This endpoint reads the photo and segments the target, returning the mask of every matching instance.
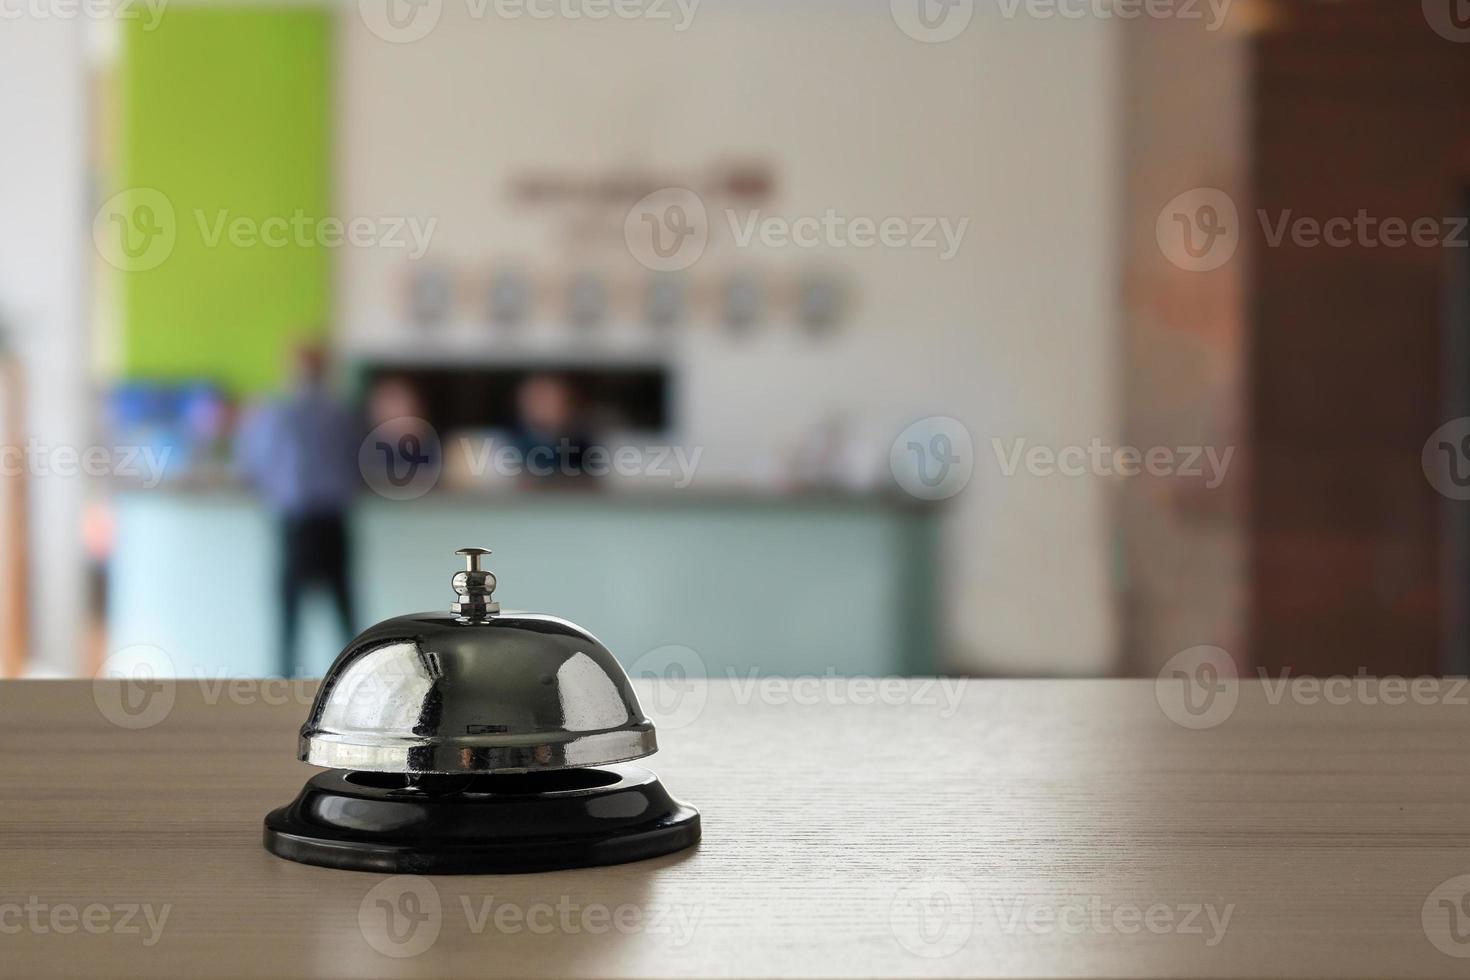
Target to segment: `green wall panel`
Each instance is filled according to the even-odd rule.
[[[316,223],[331,216],[331,15],[324,10],[246,7],[182,8],[172,5],[151,32],[142,19],[125,20],[119,76],[121,144],[119,182],[122,188],[150,188],[163,194],[171,208],[176,238],[171,253],[154,268],[120,273],[122,371],[131,379],[209,379],[246,394],[276,386],[293,341],[325,330],[331,296],[331,250],[317,242]],[[239,220],[270,233],[271,243],[233,240],[227,224]]]

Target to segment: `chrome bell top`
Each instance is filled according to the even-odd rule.
[[[447,613],[429,612],[392,618],[367,629],[347,646],[328,670],[300,733],[299,758],[311,764],[334,769],[404,773],[460,773],[598,766],[647,756],[657,750],[654,726],[643,714],[627,676],[612,654],[590,634],[566,620],[541,614],[506,612],[492,599],[496,577],[478,566],[487,549],[463,548],[467,567],[452,578],[458,598]]]

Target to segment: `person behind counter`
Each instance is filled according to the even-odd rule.
[[[292,388],[280,398],[254,407],[242,421],[235,452],[237,470],[255,488],[278,522],[281,552],[278,589],[280,607],[279,666],[282,677],[296,677],[300,663],[296,649],[301,598],[315,586],[324,586],[331,594],[345,639],[356,634],[348,577],[350,538],[346,511],[361,482],[357,459],[362,432],[357,415],[332,393],[326,382],[326,355],[320,347],[305,346],[296,351]]]
[[[595,478],[584,465],[584,457],[590,444],[584,407],[578,392],[565,376],[549,373],[534,373],[522,381],[515,394],[516,426],[514,441],[523,461],[522,483],[529,486],[587,486],[594,484]]]

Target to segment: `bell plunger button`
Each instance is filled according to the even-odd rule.
[[[493,553],[488,549],[474,547],[460,548],[455,554],[466,557],[466,569],[455,574],[452,579],[452,587],[459,597],[451,606],[451,611],[467,620],[477,620],[500,612],[500,605],[491,598],[498,582],[493,573],[480,569],[480,559]]]

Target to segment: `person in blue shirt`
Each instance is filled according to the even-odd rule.
[[[522,483],[528,486],[589,486],[595,483],[584,462],[590,442],[585,432],[583,400],[569,379],[561,375],[537,372],[527,377],[516,390],[515,401],[517,416],[513,444],[520,453]]]
[[[353,608],[348,579],[350,546],[347,510],[362,482],[357,460],[362,426],[356,413],[332,393],[326,382],[326,354],[320,347],[306,346],[296,351],[294,384],[282,397],[256,407],[242,421],[236,445],[236,465],[241,475],[253,486],[277,520],[281,540],[279,670],[283,677],[295,677],[300,663],[296,649],[301,598],[314,586],[325,586],[331,595],[346,638],[355,634]]]

